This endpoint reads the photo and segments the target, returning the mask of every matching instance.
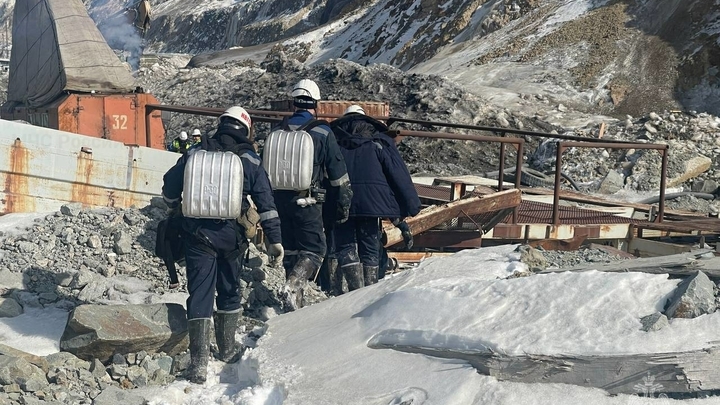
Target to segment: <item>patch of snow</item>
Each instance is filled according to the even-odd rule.
[[[554,0],[548,2],[557,8],[547,19],[543,25],[535,32],[535,36],[539,38],[545,36],[552,32],[563,23],[574,20],[592,10],[603,6],[609,2],[609,0],[565,0],[561,2]]]
[[[436,404],[492,404],[497,405],[579,403],[586,405],[657,404],[656,399],[625,395],[609,396],[602,390],[559,384],[528,384],[501,382],[480,374],[465,361],[402,352],[385,347],[428,348],[482,352],[488,350],[509,354],[632,354],[695,350],[711,346],[720,332],[720,312],[691,319],[677,319],[659,332],[641,332],[640,317],[658,311],[679,282],[662,275],[639,273],[562,273],[513,278],[507,276],[527,271],[513,245],[462,251],[452,256],[430,258],[413,270],[406,271],[376,284],[270,320],[256,344],[249,347],[239,363],[228,365],[211,359],[208,380],[205,385],[194,385],[180,379],[166,386],[137,389],[153,405],[204,404],[372,404],[429,403]],[[0,321],[0,336],[41,333],[45,338],[46,354],[56,344],[63,326],[47,312],[28,311],[24,316]],[[38,343],[16,338],[18,349],[29,351]],[[717,403],[711,399],[689,401],[701,405]]]
[[[0,342],[16,349],[40,356],[59,352],[59,343],[68,318],[69,312],[55,308],[40,309],[36,308],[25,308],[25,312],[17,317],[9,318],[0,318]]]

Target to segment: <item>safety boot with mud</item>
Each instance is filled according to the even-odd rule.
[[[188,327],[189,347],[191,359],[190,364],[186,372],[186,379],[197,384],[204,384],[207,378],[207,369],[209,353],[209,338],[211,321],[208,317],[188,320]]]
[[[303,304],[303,294],[308,275],[312,272],[316,271],[316,267],[308,257],[301,257],[296,263],[289,273],[287,279],[283,288],[281,296],[284,306],[287,310],[292,311],[302,308]]]
[[[365,286],[368,286],[374,284],[378,282],[378,274],[379,266],[369,266],[365,265],[363,266],[364,274],[364,282]]]
[[[239,310],[235,312],[222,312],[218,311],[215,316],[215,336],[218,348],[217,359],[226,363],[233,363],[239,360],[243,353],[244,348],[243,345],[236,341],[235,337],[239,322],[240,314]]]
[[[343,273],[347,282],[348,290],[351,291],[364,287],[364,272],[363,267],[361,263],[353,263],[341,267]]]

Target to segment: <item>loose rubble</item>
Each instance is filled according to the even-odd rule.
[[[161,199],[154,199],[148,207],[123,209],[114,208],[86,209],[77,204],[64,205],[59,211],[36,219],[24,232],[0,236],[0,317],[18,316],[27,308],[56,308],[71,311],[67,328],[61,340],[62,352],[39,359],[0,346],[0,404],[10,401],[28,404],[43,401],[67,404],[115,404],[120,397],[123,403],[144,403],[142,397],[126,392],[130,388],[167,384],[182,374],[189,361],[183,308],[179,304],[187,298],[183,266],[179,270],[181,288],[169,290],[166,269],[154,252],[157,223],[166,216],[167,208]],[[286,311],[279,296],[285,281],[283,269],[269,266],[267,256],[251,244],[246,265],[241,274],[241,290],[244,313],[240,330],[250,333],[268,319]],[[305,290],[304,301],[309,305],[329,298],[311,281]],[[123,319],[123,328],[112,327],[116,319]]]
[[[249,61],[228,63],[222,66],[187,68],[177,56],[163,58],[152,68],[142,68],[139,73],[140,82],[166,104],[223,108],[235,104],[257,109],[270,108],[270,101],[287,99],[291,85],[302,77],[309,77],[318,81],[324,98],[331,100],[359,100],[388,102],[393,116],[423,120],[527,130],[592,138],[600,136],[600,125],[595,123],[579,128],[563,128],[546,122],[541,111],[531,116],[505,109],[466,91],[460,86],[439,76],[409,74],[388,65],[378,64],[364,66],[344,60],[332,60],[308,67],[286,55],[283,46],[277,46],[260,65]],[[687,191],[720,177],[720,165],[713,158],[720,150],[720,118],[705,113],[666,111],[639,117],[626,116],[624,120],[607,118],[601,139],[664,144],[669,145],[668,162],[668,186]],[[651,192],[659,189],[661,157],[658,151],[639,149],[611,149],[571,148],[563,154],[562,171],[584,191],[611,194],[618,192]],[[479,174],[498,170],[498,145],[475,142],[405,138],[399,148],[412,174],[445,175]],[[555,170],[555,148],[557,140],[526,136],[525,160],[529,167],[546,173]],[[216,122],[213,118],[174,113],[167,124],[168,137],[174,137],[180,130],[197,127],[209,132]],[[487,134],[475,131],[397,123],[392,128]],[[718,213],[720,205],[711,200],[704,208],[703,213]],[[255,134],[261,140],[269,130],[268,124],[259,124]],[[510,151],[505,165],[511,166],[514,160]],[[611,186],[605,180],[611,173],[614,177]],[[558,106],[560,115],[570,107]]]

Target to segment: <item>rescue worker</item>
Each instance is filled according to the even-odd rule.
[[[186,131],[181,131],[180,135],[173,140],[168,149],[173,152],[183,153],[184,154],[192,145],[190,141],[188,141],[188,135]]]
[[[275,190],[275,200],[282,224],[283,244],[286,253],[284,265],[286,272],[286,286],[295,296],[296,302],[291,306],[302,307],[302,290],[308,279],[314,279],[323,261],[326,251],[326,239],[323,228],[322,204],[300,206],[298,191]],[[334,217],[337,222],[343,222],[348,218],[352,193],[344,160],[332,131],[327,125],[323,124],[307,129],[313,140],[314,154],[312,176],[312,187],[320,187],[326,175],[329,186],[336,189],[337,197]],[[303,79],[294,86],[291,93],[295,110],[294,114],[286,122],[292,131],[315,119],[317,103],[321,98],[319,87],[313,80]]]
[[[241,310],[238,276],[242,266],[241,262],[248,243],[241,225],[235,220],[199,219],[185,217],[182,223],[189,297],[186,302],[187,310],[189,345],[191,360],[187,375],[191,382],[202,383],[206,380],[209,351],[209,334],[214,301],[217,308],[215,324],[215,333],[219,359],[226,362],[236,361],[242,353],[242,347],[234,341]],[[282,262],[283,254],[280,221],[276,210],[269,179],[248,137],[251,124],[250,115],[241,107],[235,106],[226,110],[220,117],[216,133],[208,141],[209,146],[225,151],[232,151],[240,157],[243,169],[243,179],[230,179],[234,181],[243,181],[243,196],[242,211],[246,212],[249,207],[248,195],[250,195],[257,208],[266,239],[268,253],[278,262]],[[170,208],[176,208],[180,205],[183,188],[184,168],[189,157],[202,147],[195,146],[185,155],[164,175],[163,198]]]
[[[353,195],[349,218],[346,222],[336,225],[333,233],[338,269],[334,282],[334,290],[340,290],[343,275],[350,291],[377,282],[380,254],[381,217],[391,219],[399,229],[410,232],[403,219],[408,216],[414,216],[420,211],[421,203],[409,172],[402,159],[393,139],[384,133],[389,129],[385,124],[365,115],[364,109],[357,105],[353,105],[347,108],[343,117],[330,123],[345,160],[353,190]],[[404,232],[406,244],[412,244],[406,232]]]
[[[197,128],[193,130],[192,135],[192,145],[196,145],[201,143],[201,139],[202,135],[199,129],[198,130]]]

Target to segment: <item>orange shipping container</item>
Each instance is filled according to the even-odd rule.
[[[164,127],[162,123],[160,111],[154,112],[149,118],[149,123],[151,127],[150,138],[146,138],[146,122],[144,113],[146,104],[158,104],[157,100],[152,94],[142,93],[102,95],[98,94],[81,94],[71,93],[60,98],[46,106],[37,108],[28,108],[21,106],[10,106],[6,104],[2,109],[2,118],[9,120],[23,120],[35,125],[100,138],[121,142],[127,145],[135,145],[146,146],[157,149],[165,149],[164,138]]]
[[[389,104],[386,102],[362,101],[322,100],[318,102],[317,114],[319,118],[326,118],[332,120],[336,116],[341,116],[349,106],[356,104],[361,106],[365,111],[367,115],[375,117],[386,117],[390,115]],[[271,109],[277,111],[293,111],[292,100],[277,100],[270,102]]]

